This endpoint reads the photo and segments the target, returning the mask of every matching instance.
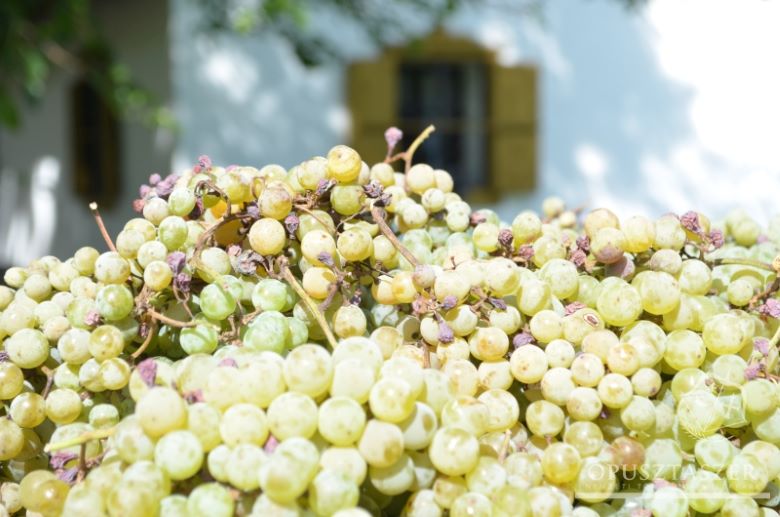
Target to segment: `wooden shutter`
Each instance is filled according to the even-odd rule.
[[[501,194],[512,191],[525,191],[533,189],[536,183],[537,161],[537,70],[531,66],[509,67],[494,65],[490,69],[490,124],[489,147],[491,177],[490,182],[493,189]]]
[[[352,133],[351,144],[369,165],[385,159],[386,145],[384,138],[384,132],[387,128],[396,124],[397,116],[397,60],[390,53],[386,53],[375,61],[369,61],[353,63],[348,69],[348,103],[352,117]]]

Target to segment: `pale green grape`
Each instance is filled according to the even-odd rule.
[[[309,488],[308,500],[311,508],[319,515],[333,515],[339,510],[351,508],[358,504],[359,496],[359,489],[357,484],[342,472],[327,470],[320,471],[315,477]]]
[[[160,387],[153,387],[141,397],[136,406],[136,412],[141,426],[148,435],[154,438],[167,434],[171,431],[185,427],[187,420],[187,412],[185,403],[176,391],[170,388]]]
[[[318,429],[323,438],[337,446],[346,446],[354,443],[361,437],[366,421],[365,412],[359,403],[348,397],[334,397],[329,399],[319,407]]]

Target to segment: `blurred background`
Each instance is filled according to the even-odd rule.
[[[48,252],[66,258],[84,243],[103,247],[87,202],[98,201],[110,232],[115,234],[133,214],[131,203],[150,174],[183,170],[204,153],[222,165],[278,163],[288,168],[341,142],[351,143],[370,164],[385,155],[384,129],[396,124],[410,141],[429,122],[438,128],[416,157],[452,172],[458,191],[475,206],[495,208],[508,222],[521,208],[538,208],[543,198],[554,193],[575,207],[607,206],[619,214],[681,212],[694,208],[718,218],[739,207],[764,222],[776,211],[780,179],[780,2],[764,0],[133,0],[1,0],[0,5],[0,266],[19,265]]]

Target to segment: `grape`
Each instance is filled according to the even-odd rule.
[[[729,488],[736,493],[746,495],[755,495],[762,491],[766,486],[769,481],[769,476],[767,471],[761,460],[752,455],[742,453],[733,458],[726,470],[726,478]]]
[[[17,396],[23,389],[24,377],[22,370],[15,364],[10,362],[0,362],[0,400],[10,400]]]
[[[333,515],[339,510],[352,508],[357,505],[359,497],[359,489],[356,483],[341,472],[328,470],[326,469],[319,472],[313,481],[309,489],[309,502],[312,509],[320,515]]]
[[[348,397],[333,397],[328,400],[319,408],[318,427],[320,435],[331,443],[338,446],[346,446],[355,443],[360,437],[363,431],[366,420],[365,412],[359,403]]]
[[[148,435],[155,438],[162,436],[173,430],[180,429],[186,426],[187,416],[186,405],[177,392],[170,388],[154,387],[145,394],[137,403],[136,410],[139,420],[139,424]]]

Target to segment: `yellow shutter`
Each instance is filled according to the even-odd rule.
[[[491,178],[491,187],[501,194],[511,191],[533,190],[536,182],[537,146],[537,74],[535,68],[526,66],[520,67],[505,67],[494,65],[490,67],[490,126],[489,145]]]
[[[384,140],[384,131],[389,127],[396,124],[397,116],[397,61],[391,53],[386,53],[375,61],[358,62],[351,65],[348,70],[348,104],[352,117],[352,133],[351,144],[369,165],[382,160],[386,153],[386,144]]]

